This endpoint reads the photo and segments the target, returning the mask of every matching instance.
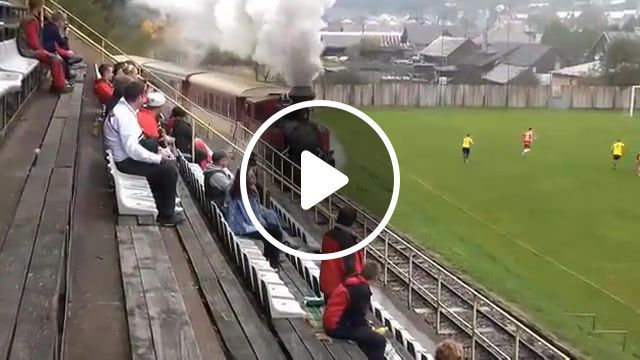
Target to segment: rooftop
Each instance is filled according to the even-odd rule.
[[[529,69],[529,67],[520,66],[504,64],[499,64],[494,68],[482,77],[483,79],[494,83],[501,84],[506,84],[513,80],[521,74]]]
[[[448,56],[452,53],[464,43],[468,40],[466,38],[460,37],[440,36],[435,40],[428,46],[420,52],[422,55],[436,57],[444,57]]]

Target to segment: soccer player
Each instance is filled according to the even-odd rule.
[[[616,143],[615,143],[611,146],[611,150],[613,157],[613,167],[614,171],[617,168],[618,164],[624,153],[624,149],[625,145],[619,138]]]
[[[466,164],[468,164],[471,150],[471,147],[474,143],[473,139],[472,139],[470,134],[467,134],[463,139],[462,149],[463,159]]]
[[[536,138],[533,128],[529,128],[528,130],[524,132],[522,136],[523,146],[523,150],[521,154],[524,158],[525,157],[527,153],[531,151],[531,147]]]
[[[640,176],[640,153],[639,151],[636,157],[636,164],[637,168],[638,176]]]

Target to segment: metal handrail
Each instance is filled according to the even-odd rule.
[[[475,297],[492,307],[508,320],[514,323],[517,327],[543,344],[564,359],[570,359],[565,354],[497,305],[436,262],[429,258],[423,251],[416,248],[409,242],[385,227],[379,237],[390,236],[403,245],[411,252],[410,257],[416,255],[434,267],[440,272],[456,282]],[[80,24],[100,39],[103,43],[112,47],[123,56],[147,71],[157,81],[175,92],[181,100],[201,111],[209,114],[209,111],[201,107],[185,96],[179,91],[156,75],[152,71],[133,60],[117,46],[101,35],[88,25],[60,5],[53,1],[47,2],[66,14],[76,22]],[[300,194],[300,190],[298,186],[288,180],[283,173],[274,168],[267,168],[266,149],[272,150],[272,158],[277,155],[295,169],[300,170],[299,166],[291,161],[265,142],[261,141],[263,146],[263,155],[257,154],[264,160],[263,164],[259,164],[272,178],[281,182],[289,188],[293,193]],[[244,154],[244,149],[237,146],[233,141],[228,139],[222,134],[205,121],[171,97],[166,98],[173,105],[182,107],[190,117],[206,130],[212,133],[239,152]],[[77,37],[102,55],[106,55],[110,60],[115,61],[114,55],[74,26],[70,25],[70,29]],[[377,227],[378,221],[352,202],[339,194],[333,194],[326,200],[331,204],[332,196],[355,208],[361,217]],[[329,218],[333,218],[330,208],[326,208],[320,203],[315,208]],[[478,333],[491,347],[496,348],[487,338]],[[244,131],[252,136],[253,132],[241,125]],[[155,85],[151,84],[154,89],[163,93],[163,91]],[[462,322],[469,326],[468,322],[460,318]],[[225,116],[217,114],[216,116],[225,119]],[[452,313],[449,308],[443,307],[446,311]],[[476,334],[478,329],[472,329]],[[47,7],[47,12],[52,10]],[[422,287],[417,287],[426,292]]]

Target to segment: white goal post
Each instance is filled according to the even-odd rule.
[[[631,117],[633,117],[635,111],[636,103],[636,92],[639,88],[640,90],[640,85],[636,85],[631,87],[631,93],[629,115]]]

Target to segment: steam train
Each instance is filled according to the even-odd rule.
[[[182,67],[171,63],[148,58],[133,56],[119,56],[114,60],[122,62],[132,60],[143,68],[143,77],[146,72],[151,72],[175,89],[179,89],[184,96],[207,111],[234,122],[238,122],[254,133],[264,121],[283,108],[292,104],[314,99],[315,95],[311,87],[294,87],[290,89],[272,84],[255,82],[241,77],[198,69]],[[302,110],[292,113],[281,119],[263,135],[263,139],[278,151],[283,153],[288,147],[293,161],[298,162],[299,153],[303,150],[313,151],[327,162],[332,163],[332,153],[330,147],[330,135],[328,129],[314,122],[299,121],[310,118],[310,112]],[[154,83],[166,93],[172,94],[173,90],[163,88],[162,84]],[[197,115],[201,115],[194,109],[188,109]],[[153,77],[146,76],[153,83]]]

